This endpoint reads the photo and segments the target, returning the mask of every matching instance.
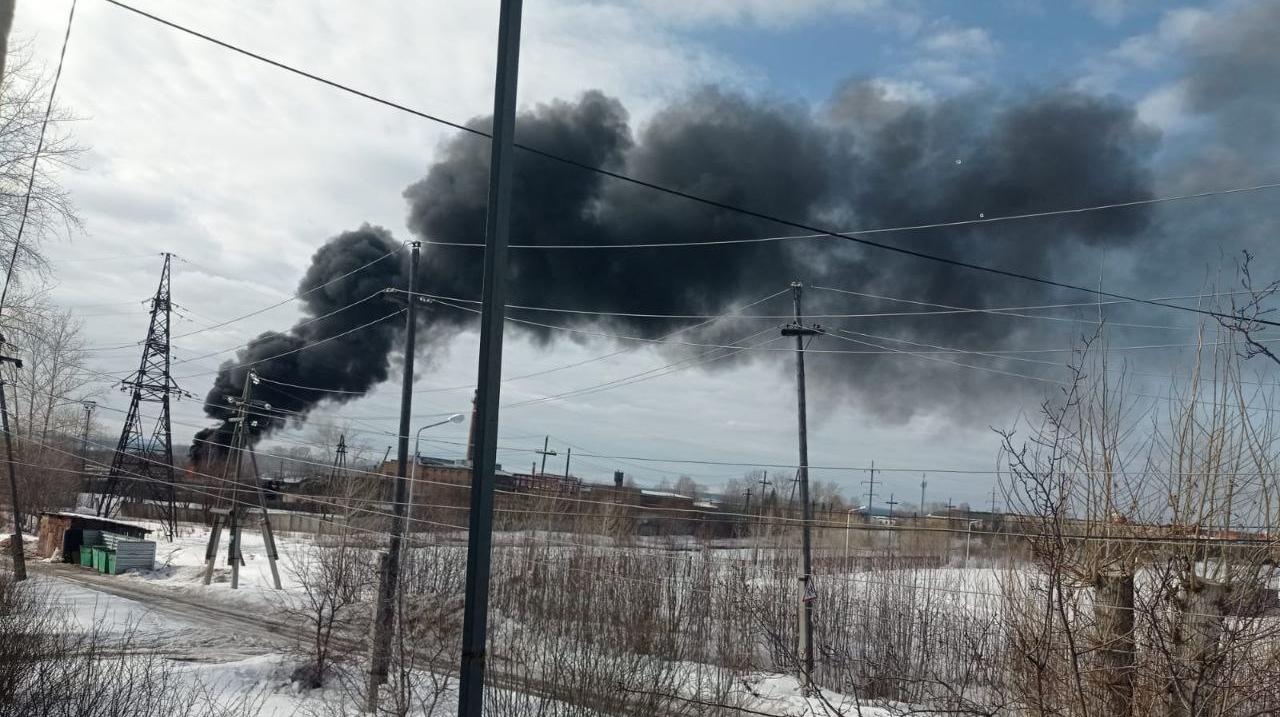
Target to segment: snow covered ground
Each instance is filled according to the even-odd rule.
[[[222,536],[212,584],[203,585],[208,528],[183,525],[174,541],[158,540],[156,567],[153,571],[115,576],[94,576],[96,584],[68,581],[67,577],[47,579],[78,625],[105,627],[112,632],[129,633],[137,644],[148,645],[177,661],[185,680],[219,699],[234,701],[250,696],[260,716],[333,713],[332,708],[351,698],[338,689],[301,690],[289,680],[298,659],[291,654],[296,639],[237,624],[233,615],[256,619],[284,619],[279,610],[282,596],[274,587],[261,534],[253,526],[242,533],[242,552],[245,562],[239,574],[239,590],[230,590],[226,532]],[[744,677],[741,691],[745,706],[757,712],[779,715],[833,714],[833,705],[840,713],[882,717],[892,713],[884,708],[858,705],[850,696],[824,692],[823,698],[803,696],[796,678],[787,675],[760,674]],[[948,592],[963,604],[982,604],[1000,592],[999,570],[944,568],[912,571],[910,582]],[[304,555],[315,547],[315,536],[277,534],[278,568],[285,594],[301,591],[298,570]],[[833,575],[820,589],[835,591],[883,578],[882,574]],[[454,715],[455,694],[445,693],[432,715]],[[731,548],[702,553],[714,560],[739,560]],[[538,537],[515,534],[495,537],[498,547]],[[465,558],[465,546],[445,537],[444,551],[457,551],[459,562]],[[89,572],[76,566],[57,566],[60,570],[83,571],[82,580],[88,579]],[[558,536],[543,536],[554,546]],[[697,694],[691,681],[687,696]],[[584,542],[584,536],[573,536],[574,543]],[[672,546],[646,546],[655,551]],[[700,666],[688,664],[689,675]],[[136,600],[126,596],[135,590]]]

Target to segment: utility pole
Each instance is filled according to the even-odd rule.
[[[0,0],[0,80],[3,79],[5,67],[5,59],[7,56],[7,44],[12,24],[16,4],[15,0]]]
[[[248,449],[251,464],[253,468],[262,517],[260,527],[264,542],[264,551],[267,557],[273,580],[275,590],[282,590],[282,585],[277,567],[278,555],[271,526],[264,492],[262,486],[262,481],[256,460],[256,455],[251,444]]]
[[[20,370],[23,365],[21,359],[0,354],[0,417],[3,429],[8,467],[8,473],[11,495],[11,505],[14,523],[14,532],[10,539],[15,580],[23,582],[27,577],[22,529],[22,518],[13,453],[11,433],[4,387],[3,368],[4,363],[11,363]],[[0,348],[5,345],[4,337],[0,334]]]
[[[899,503],[894,499],[894,495],[895,494],[891,493],[890,498],[886,503],[888,507],[888,517],[891,522],[894,516],[894,507]]]
[[[80,473],[84,491],[86,494],[91,493],[91,484],[87,474],[87,459],[88,443],[91,420],[92,413],[96,407],[96,402],[88,400],[82,403],[85,415],[82,436]]]
[[[345,467],[347,448],[345,442],[345,433],[341,434],[335,450],[334,462],[331,468],[330,479],[331,484],[336,479],[340,467]]]
[[[544,446],[542,450],[536,450],[535,453],[541,455],[541,467],[539,471],[539,475],[545,475],[546,461],[547,457],[558,455],[556,451],[548,449],[549,441],[549,436],[544,436]]]
[[[242,559],[239,540],[240,532],[238,517],[238,495],[242,470],[243,453],[240,449],[243,443],[244,432],[247,428],[246,411],[249,404],[252,383],[258,379],[250,370],[245,376],[241,396],[238,400],[232,396],[224,396],[227,402],[238,405],[237,415],[228,419],[235,424],[227,455],[234,456],[235,467],[231,485],[231,495],[228,509],[214,508],[209,540],[206,549],[206,566],[203,582],[204,586],[210,584],[214,573],[221,531],[221,519],[224,514],[229,534],[228,562],[231,567],[231,589],[237,589],[239,569]],[[226,465],[224,461],[223,479],[226,477]],[[219,503],[222,497],[219,491]]]
[[[572,448],[567,448],[565,468],[564,477],[567,482],[570,476],[570,466],[571,454]]]
[[[252,387],[260,381],[255,371],[251,369],[246,374],[245,386],[239,399],[226,395],[226,401],[236,406],[237,415],[231,419],[236,423],[230,449],[235,455],[235,468],[232,486],[232,498],[228,514],[229,544],[228,560],[231,566],[231,589],[238,589],[239,568],[243,563],[241,548],[243,527],[236,495],[242,483],[243,454],[248,453],[253,471],[255,488],[261,513],[260,528],[263,536],[264,548],[272,575],[275,589],[282,589],[277,563],[278,555],[275,544],[260,473],[250,439],[251,430],[258,426],[258,421],[252,417],[251,408],[265,412],[270,410],[270,404],[252,399]],[[211,532],[209,545],[206,551],[207,560],[205,584],[209,583],[216,555],[219,532],[216,526]]]
[[[862,484],[868,486],[867,494],[868,500],[866,508],[868,513],[866,513],[868,522],[871,520],[873,503],[874,499],[878,495],[873,491],[876,484],[875,475],[876,471],[872,460],[870,468],[870,476],[869,480],[861,481]]]
[[[494,490],[506,293],[507,254],[512,186],[512,168],[522,0],[500,0],[488,200],[486,214],[480,339],[477,376],[476,457],[472,464],[467,563],[458,692],[458,717],[482,717],[486,646]]]
[[[769,480],[767,471],[762,471],[762,475],[759,481],[757,481],[761,486],[761,501],[763,506],[766,489],[773,483]]]
[[[817,326],[804,326],[802,307],[802,284],[797,281],[792,283],[794,310],[794,322],[783,327],[781,331],[782,336],[795,336],[799,467],[797,475],[801,496],[803,521],[802,534],[802,577],[803,587],[801,629],[800,637],[804,656],[804,674],[801,681],[807,694],[813,689],[813,603],[816,599],[816,590],[812,580],[811,534],[812,526],[812,508],[809,495],[806,390],[804,355],[806,338],[818,335],[821,331]]]
[[[394,487],[393,515],[387,552],[379,576],[379,585],[372,639],[367,698],[368,711],[376,715],[379,687],[386,679],[389,667],[391,630],[399,577],[402,546],[406,529],[408,484],[409,442],[413,388],[414,361],[416,350],[416,309],[418,302],[414,300],[418,272],[421,242],[413,241],[410,245],[410,262],[408,279],[403,374],[397,453],[397,474]]]
[[[922,519],[927,515],[926,502],[927,474],[922,474],[921,487],[920,516]]]

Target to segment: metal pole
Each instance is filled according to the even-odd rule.
[[[799,457],[798,478],[802,508],[802,542],[803,562],[802,581],[804,586],[803,605],[803,618],[801,622],[801,639],[804,655],[804,668],[803,683],[807,692],[813,688],[813,668],[814,664],[812,631],[814,590],[812,584],[811,540],[812,508],[809,497],[806,390],[804,359],[804,337],[818,334],[816,329],[804,326],[802,319],[802,283],[792,282],[795,319],[794,324],[783,329],[783,335],[795,335],[796,353],[797,404]]]
[[[86,493],[91,493],[91,488],[90,483],[86,473],[87,469],[87,455],[91,416],[96,406],[95,401],[85,401],[83,404],[85,415],[84,426],[82,435],[80,475]]]
[[[21,511],[15,469],[3,376],[0,374],[0,415],[2,422],[8,467],[8,474],[11,493],[11,504],[14,522],[14,532],[11,538],[11,548],[13,556],[13,565],[14,579],[20,581],[25,580],[27,576],[23,541]],[[15,359],[15,364],[20,367],[21,363]],[[0,337],[1,344],[4,338]],[[1,367],[4,361],[0,361]]]
[[[420,451],[419,447],[421,432],[430,426],[424,426],[419,428],[416,434],[413,455],[413,463],[410,471],[408,491],[408,518],[411,523],[414,503],[413,495],[416,479],[416,471],[420,458]],[[412,535],[412,529],[410,529],[410,535]]]
[[[972,533],[973,521],[969,521],[967,526],[965,548],[965,555],[963,567],[967,569],[969,565],[971,534]]]
[[[845,561],[847,563],[850,556],[850,543],[851,521],[853,509],[849,509],[846,514],[846,527],[844,553]]]
[[[368,711],[376,714],[379,686],[386,680],[390,654],[391,625],[394,609],[394,600],[398,584],[402,546],[407,514],[407,465],[409,457],[409,444],[416,334],[416,282],[419,264],[420,242],[410,242],[410,261],[408,285],[401,406],[398,434],[397,459],[397,476],[394,489],[393,512],[386,562],[386,570],[380,573],[378,600],[376,608],[369,674],[367,700]]]
[[[408,510],[405,520],[406,524],[412,524],[412,515],[414,503],[413,497],[416,478],[416,471],[420,458],[420,441],[422,431],[449,423],[461,420],[460,415],[455,415],[449,419],[421,426],[415,433],[415,438],[413,456],[413,462],[408,481],[408,496],[407,500]],[[412,535],[412,528],[408,534]]]
[[[495,83],[490,178],[486,216],[486,229],[482,297],[482,313],[477,382],[476,458],[473,464],[460,672],[458,717],[481,717],[483,700],[493,507],[493,498],[506,291],[507,251],[512,184],[511,156],[513,151],[522,0],[501,0]]]

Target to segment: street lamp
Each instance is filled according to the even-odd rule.
[[[413,464],[410,474],[408,496],[408,503],[406,516],[411,516],[413,507],[413,491],[416,480],[416,470],[419,460],[419,445],[422,431],[431,428],[451,423],[456,424],[461,423],[465,417],[462,413],[456,413],[444,420],[422,426],[417,430],[415,438]],[[413,532],[410,525],[409,533]],[[409,522],[408,517],[406,522]]]
[[[965,548],[965,555],[963,567],[966,569],[969,567],[970,547],[971,536],[974,525],[979,523],[981,521],[975,520],[969,520],[966,533]]]
[[[844,555],[846,565],[848,561],[850,550],[850,540],[851,520],[852,516],[856,510],[856,508],[851,508],[847,510]]]

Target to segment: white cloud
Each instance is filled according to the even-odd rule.
[[[1082,0],[1087,11],[1095,18],[1102,22],[1113,25],[1118,23],[1126,17],[1136,3],[1132,0]]]
[[[1175,82],[1157,88],[1140,99],[1136,105],[1138,118],[1142,121],[1158,129],[1167,134],[1179,132],[1190,123],[1187,114],[1185,88],[1179,83]]]
[[[970,27],[966,28],[943,30],[926,37],[921,43],[922,48],[930,52],[942,55],[977,58],[989,57],[998,53],[1000,49],[999,44],[982,28]]]
[[[771,27],[784,27],[836,16],[854,16],[872,18],[899,26],[911,26],[916,22],[914,14],[907,9],[910,4],[880,0],[731,0],[641,0],[640,4],[648,18],[678,25],[753,25]]]
[[[1101,55],[1086,62],[1083,76],[1075,83],[1083,89],[1098,92],[1113,92],[1126,79],[1138,71],[1149,71],[1165,66],[1180,56],[1186,44],[1206,22],[1212,18],[1212,13],[1198,8],[1177,8],[1165,12],[1156,26],[1152,31],[1128,37],[1117,46]]]

